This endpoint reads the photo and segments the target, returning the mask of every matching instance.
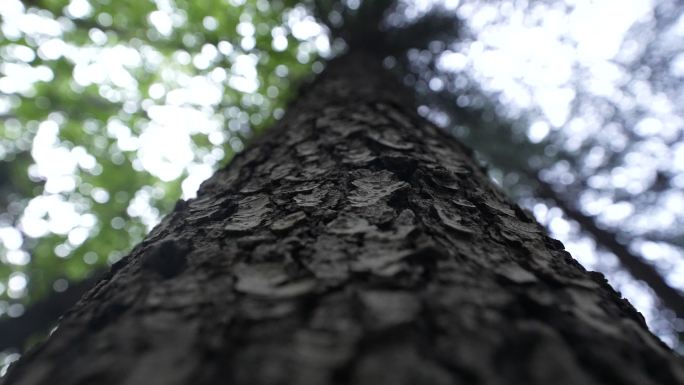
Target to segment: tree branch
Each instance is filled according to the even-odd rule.
[[[675,312],[678,318],[684,319],[684,297],[680,291],[668,285],[654,266],[646,262],[639,256],[630,251],[627,246],[617,241],[615,234],[599,227],[594,218],[583,213],[560,197],[556,191],[547,183],[533,173],[528,173],[529,177],[535,181],[537,186],[536,190],[539,197],[550,200],[570,218],[580,224],[583,230],[589,233],[596,240],[597,244],[614,254],[619,260],[624,268],[635,278],[644,282],[652,289],[659,298],[663,305]]]

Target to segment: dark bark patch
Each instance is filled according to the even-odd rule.
[[[186,241],[171,238],[163,240],[152,245],[142,257],[142,264],[143,268],[149,271],[154,271],[166,279],[171,278],[181,273],[185,268],[187,264],[187,255],[189,251],[189,247]]]
[[[238,210],[229,220],[224,227],[225,230],[231,232],[244,232],[249,231],[260,225],[265,217],[271,210],[269,206],[270,201],[268,196],[264,194],[257,194],[259,195],[248,196],[240,200],[238,206]]]
[[[190,212],[187,218],[188,221],[202,223],[202,222],[223,220],[230,215],[236,210],[237,206],[232,196],[224,196],[217,199],[209,200],[205,198],[200,198],[193,200],[188,203],[188,207]]]
[[[323,234],[318,237],[313,245],[314,252],[312,256],[304,262],[307,268],[318,278],[322,280],[329,280],[335,282],[343,281],[347,279],[349,275],[349,258],[347,253],[354,248],[337,235]]]
[[[274,242],[277,238],[272,234],[267,233],[263,234],[247,235],[237,239],[237,246],[240,248],[248,251],[253,249],[257,245],[261,244]]]
[[[299,194],[294,197],[294,201],[299,207],[306,208],[315,208],[321,205],[325,198],[329,190],[322,188],[315,188],[311,193],[305,194]]]
[[[428,172],[429,178],[435,185],[443,188],[447,190],[456,191],[463,190],[459,179],[454,173],[447,169],[443,167],[430,165],[428,167],[429,171]]]
[[[275,167],[274,167],[270,174],[270,179],[273,181],[279,180],[287,176],[292,173],[292,172],[295,167],[293,164],[288,163],[286,164],[279,165]]]
[[[255,175],[250,178],[243,187],[239,191],[243,194],[252,194],[264,191],[267,187],[268,179],[260,175]]]
[[[330,128],[332,132],[336,133],[344,138],[351,136],[359,132],[363,132],[368,128],[363,125],[356,123],[347,122],[341,121],[340,123]]]
[[[396,191],[410,187],[406,182],[396,180],[393,173],[384,170],[379,172],[372,172],[368,175],[355,180],[351,183],[356,187],[348,197],[352,207],[365,207],[377,204],[380,200],[390,198]]]
[[[372,231],[377,230],[376,226],[370,224],[366,219],[348,214],[343,214],[326,225],[327,231],[333,234],[339,234],[348,235],[364,233],[368,233]]]
[[[320,182],[310,181],[308,182],[299,183],[292,185],[287,185],[280,188],[274,191],[274,194],[279,195],[292,196],[301,193],[311,192],[320,185]],[[289,180],[289,176],[284,179]]]
[[[355,111],[350,114],[350,118],[358,123],[362,123],[366,126],[377,127],[390,124],[390,120],[383,115],[382,114],[378,114],[367,106],[366,105],[362,105]]]
[[[433,206],[437,215],[444,225],[448,226],[447,227],[460,233],[469,234],[473,234],[477,231],[473,227],[469,226],[464,222],[463,217],[456,214],[444,206],[437,204]]]
[[[400,113],[396,108],[390,105],[383,103],[377,103],[375,106],[380,112],[388,117],[396,123],[398,123],[401,129],[407,129],[413,131],[415,128],[409,117],[404,114]]]
[[[235,287],[237,291],[258,296],[273,297],[283,298],[284,297],[296,297],[311,292],[316,287],[316,281],[309,278],[303,278],[295,279],[286,272],[282,263],[263,263],[251,265],[241,264],[235,267],[235,273],[237,280]]]
[[[305,213],[301,211],[297,211],[275,221],[272,223],[271,228],[272,230],[277,232],[289,230],[293,227],[298,223],[302,221],[307,217]]]
[[[466,199],[460,198],[455,198],[457,199],[452,199],[451,202],[456,205],[467,209],[473,209],[477,207],[476,205]]]
[[[500,218],[506,228],[518,234],[537,234],[543,231],[540,226],[536,223],[527,223],[504,216],[500,216]]]
[[[88,325],[93,330],[98,330],[105,326],[113,320],[118,318],[130,307],[124,304],[116,303],[112,303],[99,308],[92,315]]]
[[[390,154],[379,157],[380,165],[384,168],[391,171],[402,180],[409,183],[414,181],[413,175],[418,166],[418,162],[415,158],[396,153]]]
[[[370,272],[382,276],[394,276],[404,269],[402,261],[412,254],[411,250],[401,249],[391,249],[391,244],[382,242],[366,242],[363,252],[359,254],[356,261],[352,262],[351,269],[356,272]]]
[[[411,322],[415,319],[421,308],[420,302],[415,293],[403,291],[367,290],[359,292],[359,298],[365,310],[366,319],[366,323],[370,329],[384,329]]]
[[[366,133],[367,137],[371,139],[375,142],[383,146],[396,150],[409,150],[414,147],[413,143],[402,138],[400,134],[394,130],[386,127],[387,128],[382,128],[376,131],[370,131]]]
[[[383,231],[371,231],[368,235],[369,238],[378,239],[378,240],[395,241],[404,240],[417,229],[415,221],[415,215],[413,211],[409,209],[403,209],[390,225],[392,226],[383,227]]]
[[[313,141],[309,141],[311,142],[306,142],[298,144],[296,147],[297,154],[301,157],[307,157],[318,153],[318,143],[317,143]]]
[[[309,329],[300,331],[295,335],[294,352],[297,361],[307,366],[312,366],[322,368],[333,368],[342,366],[350,360],[355,352],[356,348],[355,344],[351,342],[340,342],[337,334],[322,330],[312,330]],[[302,381],[305,383],[317,384],[321,381]]]
[[[525,284],[534,283],[538,281],[535,275],[529,271],[524,269],[517,264],[506,264],[499,266],[495,269],[495,273],[510,281],[519,284]]]
[[[179,199],[176,203],[173,210],[175,212],[180,212],[185,210],[188,206],[188,202],[182,199]]]
[[[349,383],[360,385],[377,385],[381,384],[404,385],[412,385],[416,384],[427,385],[455,385],[451,374],[431,360],[421,357],[410,346],[398,346],[391,342],[364,355],[360,360]]]
[[[353,142],[348,150],[343,151],[342,163],[357,166],[365,166],[377,158],[366,146],[361,146],[353,147]]]
[[[484,204],[488,207],[501,214],[512,217],[515,217],[515,211],[508,205],[493,199],[489,199],[484,201]]]

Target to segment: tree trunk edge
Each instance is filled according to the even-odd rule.
[[[588,273],[524,211],[507,200],[490,182],[462,146],[417,115],[407,103],[401,86],[368,58],[351,55],[333,62],[275,127],[202,185],[197,199],[181,204],[67,314],[61,326],[46,343],[25,355],[8,373],[2,384],[208,384],[229,382],[239,384],[413,384],[684,384],[683,362],[647,330],[641,316],[596,273]]]

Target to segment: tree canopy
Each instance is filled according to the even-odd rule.
[[[360,35],[367,49],[382,50],[385,66],[394,70],[416,92],[419,112],[472,146],[489,166],[493,178],[530,210],[588,268],[602,271],[646,316],[652,329],[674,347],[683,325],[644,284],[633,279],[616,256],[566,212],[573,209],[619,240],[633,256],[654,266],[665,283],[676,290],[684,288],[684,225],[684,160],[682,84],[684,68],[682,7],[676,1],[505,1],[447,0],[443,1],[145,0],[2,0],[0,10],[0,317],[19,317],[32,303],[64,290],[118,260],[151,229],[179,198],[192,198],[199,184],[280,116],[301,85],[324,69],[326,59],[356,45]],[[8,362],[17,355],[0,356]]]

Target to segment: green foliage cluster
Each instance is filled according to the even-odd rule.
[[[140,163],[140,140],[166,110],[154,113],[155,107],[171,106],[221,127],[222,135],[190,120],[185,123],[193,155],[186,163],[207,164],[216,169],[243,147],[243,142],[281,115],[298,79],[322,68],[314,39],[326,44],[327,36],[292,36],[293,23],[308,17],[306,10],[295,1],[239,0],[36,0],[28,1],[2,0],[1,8],[0,61],[0,229],[23,228],[21,254],[0,245],[0,314],[10,311],[13,303],[29,303],[55,290],[63,290],[67,281],[76,281],[122,257],[181,196],[183,182],[192,172],[187,166],[179,176],[161,178]],[[36,170],[36,138],[40,131],[51,132],[50,127],[58,127],[52,148],[61,149],[78,161],[71,175],[62,175],[65,185],[50,188],[51,179]],[[61,202],[73,208],[81,219],[73,229],[51,231],[49,223],[63,220],[58,213],[42,212],[49,229],[38,236],[22,220],[35,197],[51,197],[45,202]],[[221,91],[218,98],[206,101],[201,91],[186,91],[194,84],[204,82]],[[18,274],[29,282],[25,289],[12,292],[10,279]],[[110,68],[94,65],[103,58],[121,59],[121,65],[112,63]],[[190,96],[174,100],[174,93]],[[144,215],[132,206],[145,208]],[[18,82],[28,86],[13,86]]]

